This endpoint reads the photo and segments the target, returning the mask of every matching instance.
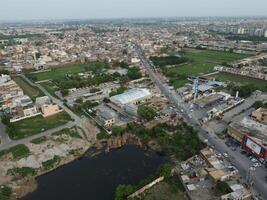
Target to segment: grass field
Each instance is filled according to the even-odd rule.
[[[32,98],[36,98],[37,97],[45,95],[38,89],[39,88],[33,87],[26,82],[23,78],[16,76],[18,77],[14,77],[13,79],[22,89],[24,93]]]
[[[61,113],[54,115],[50,117],[44,118],[41,116],[39,116],[22,120],[11,124],[10,128],[9,135],[11,139],[16,140],[31,136],[42,132],[43,131],[51,129],[59,126],[65,124],[71,120],[70,116],[65,112],[61,112]]]
[[[97,66],[99,68],[104,68],[106,64],[101,62],[93,62],[89,63],[83,64],[78,64],[70,66],[60,67],[51,69],[51,71],[42,72],[34,74],[27,74],[28,76],[32,78],[36,81],[49,80],[60,80],[64,79],[66,74],[76,74],[82,72],[83,72],[87,69],[91,69],[96,70]]]
[[[170,73],[184,75],[198,75],[213,72],[213,67],[224,62],[230,62],[248,57],[248,56],[249,55],[226,52],[218,51],[207,50],[203,50],[187,49],[186,50],[185,56],[189,58],[189,62],[188,63],[184,65],[180,65],[176,67],[170,68],[168,70]]]
[[[41,83],[39,84],[44,87],[46,91],[47,91],[52,95],[54,95],[55,92],[59,90],[60,90],[60,88],[56,86],[53,82],[50,81]]]
[[[267,91],[267,81],[256,79],[251,78],[243,76],[236,75],[228,73],[221,73],[211,76],[213,77],[217,80],[222,81],[228,81],[243,84],[243,85],[248,84],[252,84],[258,89],[262,91]]]

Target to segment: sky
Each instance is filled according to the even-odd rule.
[[[187,17],[194,16],[192,17],[213,16],[267,16],[267,0],[0,0],[0,21],[19,20],[61,19],[95,19],[118,18],[137,18],[160,17]]]

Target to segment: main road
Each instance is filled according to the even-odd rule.
[[[198,130],[203,138],[208,140],[210,144],[214,146],[217,151],[222,153],[227,152],[229,155],[229,161],[238,169],[240,174],[245,181],[246,179],[251,162],[246,157],[241,155],[239,151],[232,151],[225,145],[224,141],[219,139],[214,133],[214,130],[210,130],[209,127],[206,127],[199,124],[198,120],[188,114],[189,109],[183,106],[180,96],[176,93],[170,90],[167,84],[164,84],[156,73],[155,67],[153,65],[146,57],[141,47],[136,44],[135,47],[137,53],[140,59],[142,65],[147,72],[150,78],[154,83],[169,100],[173,105],[173,106],[179,110],[179,114],[184,120],[186,122],[191,125]],[[265,179],[266,174],[266,170],[262,167],[257,169],[254,174],[255,176],[253,180],[254,183],[252,187],[254,194],[259,194],[263,199],[267,199],[267,185]],[[209,134],[206,133],[209,132]]]

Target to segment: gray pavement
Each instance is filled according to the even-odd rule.
[[[3,144],[6,143],[10,141],[10,139],[7,133],[6,134],[6,129],[4,124],[0,121],[0,147],[2,143]]]
[[[241,176],[245,181],[250,165],[251,167],[251,162],[245,157],[241,155],[239,151],[232,151],[225,145],[224,141],[219,139],[209,127],[201,126],[198,121],[199,120],[189,116],[190,110],[188,105],[183,105],[183,101],[181,99],[178,94],[173,91],[170,91],[169,87],[162,83],[162,81],[158,78],[156,73],[155,68],[147,59],[141,47],[136,44],[136,51],[138,54],[142,64],[148,73],[150,78],[154,83],[161,91],[180,112],[180,116],[184,119],[184,121],[192,125],[196,129],[200,131],[201,137],[208,140],[211,145],[213,145],[216,150],[221,153],[228,152],[229,156],[229,160],[239,171]],[[252,189],[256,194],[260,194],[263,199],[267,199],[267,184],[265,180],[266,173],[266,169],[262,167],[257,169],[255,173],[254,184]],[[236,113],[244,109],[243,106],[250,106],[253,104],[251,101],[247,101],[241,108],[237,108]],[[262,99],[267,98],[263,94]],[[207,135],[207,131],[211,133]]]

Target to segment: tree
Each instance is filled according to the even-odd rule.
[[[264,105],[262,101],[256,101],[253,105],[254,108],[257,109],[261,107],[264,107]]]
[[[131,185],[120,185],[116,188],[115,199],[116,200],[125,200],[127,197],[128,196],[134,192],[134,187]]]
[[[113,126],[112,129],[112,134],[116,136],[120,136],[124,134],[123,133],[125,132],[125,129],[121,127],[117,126]]]
[[[217,183],[215,187],[216,192],[220,194],[221,195],[227,194],[232,192],[231,188],[229,186],[226,182],[222,181],[221,181],[217,182]]]
[[[130,68],[127,73],[127,75],[130,80],[134,80],[138,79],[142,77],[142,75],[137,67],[132,67],[134,68]]]
[[[169,179],[171,177],[172,167],[170,164],[165,164],[161,166],[160,165],[159,172],[160,176],[164,176],[164,178]]]
[[[67,96],[69,94],[69,90],[68,89],[65,89],[61,90],[61,93],[63,97]]]
[[[156,111],[151,107],[145,105],[141,105],[140,107],[139,105],[137,112],[140,117],[146,120],[152,120],[156,115]]]

